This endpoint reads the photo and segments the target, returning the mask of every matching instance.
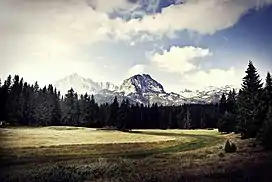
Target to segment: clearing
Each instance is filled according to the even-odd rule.
[[[21,179],[28,181],[45,181],[49,180],[56,181],[158,181],[197,180],[199,177],[208,179],[217,176],[218,180],[224,180],[230,173],[235,176],[237,171],[244,169],[244,165],[249,166],[255,162],[260,162],[262,157],[269,157],[270,155],[262,153],[258,150],[248,153],[250,141],[240,141],[235,134],[223,135],[219,134],[217,130],[134,130],[130,132],[123,132],[111,130],[100,130],[88,128],[74,127],[39,127],[35,128],[21,127],[17,128],[4,128],[0,129],[1,138],[0,157],[1,162],[5,167],[1,167],[0,181],[17,181]],[[238,152],[234,154],[225,154],[222,149],[222,145],[227,137],[238,144]]]

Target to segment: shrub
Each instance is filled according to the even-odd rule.
[[[224,157],[224,155],[221,151],[218,155],[220,157]]]
[[[226,153],[231,153],[236,152],[237,148],[235,144],[230,142],[228,139],[225,144],[224,149]]]
[[[235,144],[233,143],[231,143],[231,146],[232,152],[236,152],[237,150],[237,148]]]

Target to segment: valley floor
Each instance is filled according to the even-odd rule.
[[[221,135],[215,130],[134,130],[130,132],[108,131],[98,130],[86,128],[66,127],[46,127],[42,128],[8,128],[0,129],[1,139],[1,151],[0,155],[1,165],[0,181],[117,181],[209,181],[270,181],[270,172],[272,172],[272,154],[253,146],[253,140],[241,140],[235,135]],[[227,138],[236,143],[238,148],[236,153],[228,154],[224,153],[222,145]]]

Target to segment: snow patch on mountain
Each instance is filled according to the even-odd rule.
[[[147,74],[139,75],[140,74],[133,76],[123,81],[122,85],[120,87],[119,91],[124,93],[126,96],[130,94],[134,94],[136,93],[141,95],[145,93],[165,93],[163,86],[159,83],[153,79],[152,79],[150,75]]]
[[[116,95],[118,100],[129,99],[131,103],[136,103],[148,105],[155,103],[159,105],[180,105],[186,103],[215,103],[219,101],[223,93],[228,94],[234,87],[237,93],[239,89],[232,86],[228,85],[224,87],[216,87],[212,86],[199,90],[182,89],[180,93],[175,93],[173,92],[169,93],[165,92],[164,87],[160,83],[153,79],[150,75],[146,74],[141,74],[135,75],[123,81],[123,82],[119,87],[109,82],[96,82],[91,79],[87,79],[82,77],[75,73],[60,80],[53,85],[63,94],[67,93],[68,89],[72,88],[79,94],[93,94],[95,98],[98,103],[111,103]]]
[[[78,73],[74,73],[54,83],[54,85],[61,93],[62,94],[66,94],[68,90],[72,88],[79,94],[86,94],[84,93],[92,94],[96,94],[102,91],[103,90],[113,91],[118,90],[118,86],[115,85],[109,82],[96,82],[89,78],[84,78],[77,74]]]

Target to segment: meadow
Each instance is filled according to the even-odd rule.
[[[80,127],[52,127],[42,127],[32,128],[26,127],[0,128],[1,140],[1,147],[0,158],[2,166],[1,171],[0,181],[100,181],[175,181],[184,179],[193,181],[199,179],[208,180],[215,177],[219,180],[226,180],[226,175],[233,174],[240,176],[237,171],[246,169],[252,164],[260,163],[261,158],[269,157],[268,153],[263,153],[255,149],[254,151],[250,149],[251,140],[240,140],[238,136],[234,134],[223,135],[216,130],[133,130],[129,132],[124,132],[113,130],[104,130]],[[223,145],[226,139],[230,139],[236,143],[238,147],[238,152],[231,154],[226,154],[223,150]]]

